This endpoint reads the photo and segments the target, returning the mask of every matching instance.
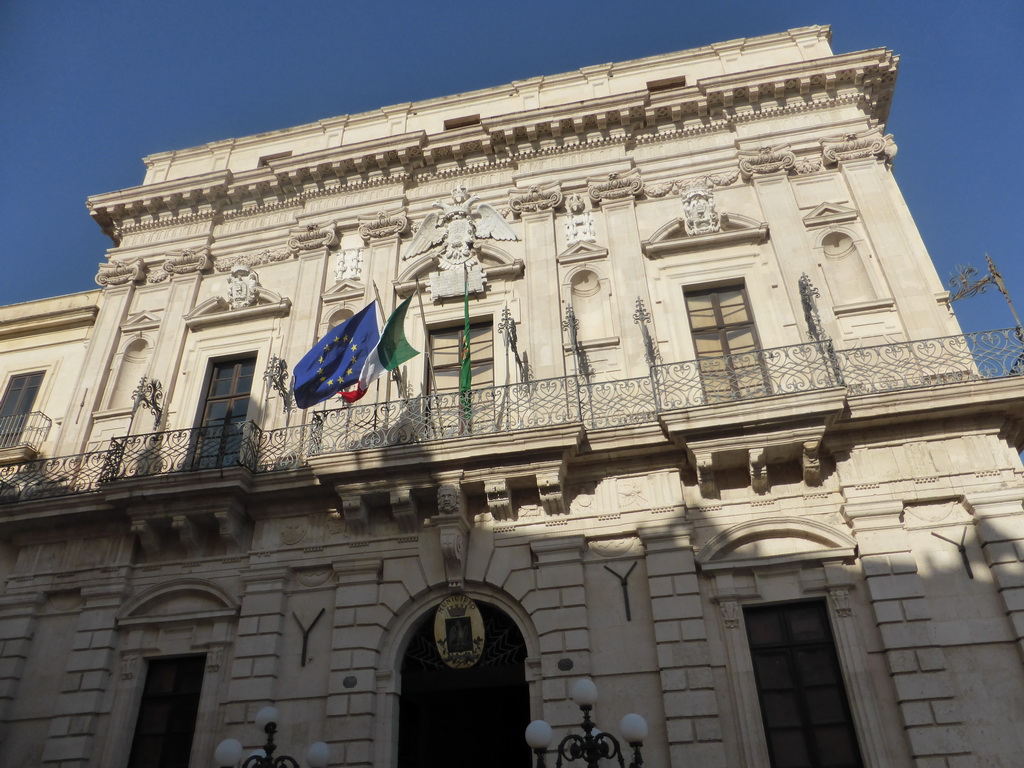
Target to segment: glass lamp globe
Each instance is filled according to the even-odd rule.
[[[272,722],[276,724],[278,722],[279,712],[274,706],[265,706],[259,710],[256,716],[255,721],[256,726],[261,730],[265,730],[266,726]]]
[[[527,727],[525,733],[526,740],[531,749],[536,750],[544,750],[548,748],[553,738],[553,732],[551,727],[545,720],[533,720]]]
[[[306,749],[306,760],[310,768],[327,768],[330,758],[330,753],[329,746],[323,742],[315,742]]]
[[[622,737],[628,744],[642,744],[648,733],[649,729],[646,720],[639,714],[631,713],[624,716],[620,722],[619,730]]]
[[[598,696],[598,691],[596,686],[593,681],[588,678],[581,678],[574,683],[571,692],[571,699],[578,705],[582,707],[591,707],[596,703]]]
[[[232,768],[238,764],[242,756],[243,748],[240,742],[235,739],[224,739],[217,747],[214,754],[215,765],[219,768]]]

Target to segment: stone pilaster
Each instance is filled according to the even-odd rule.
[[[373,741],[377,726],[377,672],[384,629],[394,614],[382,601],[380,581],[382,577],[382,561],[372,558],[335,564],[337,583],[325,730],[325,739],[331,744],[332,754],[337,764],[366,768],[374,764]]]
[[[75,625],[75,637],[71,651],[64,665],[61,689],[43,751],[42,765],[64,768],[87,768],[93,755],[100,717],[107,712],[109,705],[108,689],[115,664],[115,616],[125,597],[121,586],[97,586],[82,588],[83,605]]]
[[[931,624],[932,614],[907,534],[900,519],[904,504],[898,501],[847,503],[842,512],[851,525],[858,544],[868,591],[913,757],[920,768],[949,765],[947,760],[970,751],[961,725],[964,721],[944,650],[933,636]]]
[[[663,691],[669,752],[672,765],[700,765],[704,768],[725,768],[727,757],[724,748],[704,613],[689,530],[651,528],[641,533],[646,550],[646,563],[651,597],[654,632]]]
[[[533,540],[530,545],[535,559],[536,587],[523,598],[523,607],[530,612],[539,637],[541,660],[543,715],[556,729],[575,728],[578,724],[578,712],[574,707],[554,706],[570,699],[571,683],[579,678],[592,676],[589,633],[588,629],[583,559],[585,540],[583,536],[564,536],[555,538]]]
[[[274,701],[278,693],[278,659],[282,656],[284,625],[286,617],[286,591],[290,574],[288,568],[270,568],[245,572],[242,576],[246,591],[242,598],[227,699],[248,712],[243,716],[250,720],[260,708]]]
[[[1006,611],[1006,615],[1020,652],[1024,657],[1024,510],[1022,506],[1024,495],[1020,488],[1013,488],[981,493],[973,493],[968,496],[967,502],[975,517],[976,532],[987,564]]]
[[[626,376],[648,376],[649,369],[644,356],[644,348],[638,328],[626,319],[632,318],[637,297],[642,298],[646,306],[652,306],[638,226],[635,199],[632,195],[619,199],[602,201],[601,206],[608,240],[609,258],[612,264],[615,306],[611,313],[622,321],[618,331],[624,338],[619,339]]]
[[[556,259],[557,252],[554,212],[550,209],[522,214],[522,226],[525,249],[529,262],[525,272],[527,295],[522,308],[524,324],[519,337],[526,342],[520,352],[527,351],[533,379],[540,379],[561,376],[565,373],[560,339],[557,334],[551,334],[548,330],[559,327],[561,321],[557,297],[552,295],[552,289],[559,284]]]
[[[3,752],[10,709],[17,695],[35,631],[38,610],[43,600],[42,594],[36,594],[11,596],[0,598],[0,753]]]

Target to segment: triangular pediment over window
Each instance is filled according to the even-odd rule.
[[[350,279],[346,279],[338,282],[329,288],[322,294],[321,299],[324,304],[331,304],[339,302],[361,299],[366,294],[366,286],[360,282]]]
[[[608,249],[590,242],[580,242],[573,245],[558,255],[556,260],[561,264],[568,264],[580,261],[589,261],[607,258],[608,254]]]
[[[122,332],[133,332],[153,329],[158,327],[162,320],[160,313],[146,310],[131,315],[120,327]]]
[[[851,208],[839,204],[824,202],[803,217],[804,226],[811,227],[846,222],[854,220],[858,217],[857,211]]]

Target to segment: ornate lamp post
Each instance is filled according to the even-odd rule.
[[[241,764],[240,768],[301,768],[300,763],[290,756],[286,755],[274,756],[277,746],[274,742],[279,714],[277,709],[271,706],[260,709],[254,723],[266,733],[266,743],[261,749],[249,755]],[[215,764],[223,768],[236,768],[242,759],[243,747],[237,739],[226,739],[217,746],[214,755]],[[327,768],[330,758],[328,745],[323,742],[315,742],[306,749],[306,759],[310,768]]]
[[[560,741],[557,748],[556,768],[561,768],[563,760],[571,762],[582,759],[589,768],[597,768],[601,759],[615,759],[621,768],[625,768],[624,756],[618,740],[610,734],[599,731],[589,716],[598,696],[597,686],[590,680],[585,678],[576,681],[571,692],[572,699],[581,709],[583,716],[582,727],[584,734],[569,734]],[[637,714],[627,714],[620,722],[619,730],[623,738],[633,750],[629,768],[641,768],[643,761],[641,751],[642,743],[648,732],[648,726],[643,717]],[[553,734],[551,726],[543,720],[535,720],[528,725],[525,734],[527,742],[537,757],[536,768],[545,768],[544,755],[552,742]]]

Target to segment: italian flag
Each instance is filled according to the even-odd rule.
[[[389,317],[380,333],[379,341],[369,353],[361,370],[356,388],[352,390],[341,392],[341,396],[347,403],[355,402],[364,396],[372,383],[385,373],[395,370],[398,366],[420,353],[409,344],[404,332],[405,316],[412,297],[411,295],[397,307]]]

